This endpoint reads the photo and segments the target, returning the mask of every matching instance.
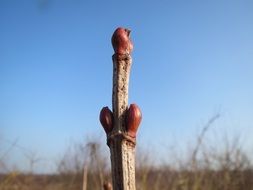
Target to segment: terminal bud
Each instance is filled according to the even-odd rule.
[[[117,28],[113,34],[113,35],[111,40],[113,48],[115,52],[115,54],[130,54],[132,52],[133,48],[133,44],[130,38],[130,32],[132,32],[128,29],[119,27],[120,28]]]

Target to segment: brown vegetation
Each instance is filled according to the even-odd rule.
[[[249,190],[253,189],[253,171],[247,156],[237,147],[235,142],[234,146],[227,147],[227,149],[223,152],[209,152],[201,151],[203,156],[195,160],[195,164],[192,166],[193,160],[183,161],[179,161],[181,167],[175,167],[169,164],[155,167],[149,164],[142,163],[141,165],[137,167],[136,179],[137,183],[137,189],[142,190],[197,190],[203,189],[208,190]],[[106,189],[111,187],[107,182],[110,178],[110,174],[106,160],[101,154],[99,144],[95,142],[88,142],[83,150],[79,146],[79,152],[75,148],[75,154],[66,155],[59,163],[59,169],[57,174],[53,175],[46,175],[24,174],[14,171],[0,176],[0,190],[49,190],[75,190],[85,188],[88,190],[99,190],[103,185]],[[83,158],[90,158],[83,161]]]
[[[230,141],[224,138],[223,146],[216,147],[209,144],[204,144],[204,137],[206,132],[210,126],[218,117],[216,116],[209,121],[197,138],[197,142],[186,158],[177,158],[175,163],[168,162],[155,167],[151,162],[148,155],[142,152],[141,155],[137,155],[136,178],[136,182],[137,190],[253,190],[253,170],[251,162],[247,155],[243,150],[237,138]],[[109,158],[103,154],[100,144],[96,141],[89,141],[83,144],[78,144],[71,146],[63,157],[58,163],[58,172],[53,175],[38,175],[31,172],[26,174],[15,171],[0,175],[0,190],[90,190],[111,189],[110,182],[110,177]],[[170,159],[176,154],[168,154]]]

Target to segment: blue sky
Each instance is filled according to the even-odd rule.
[[[55,160],[65,149],[70,140],[80,141],[87,136],[98,136],[105,142],[105,135],[100,125],[98,117],[100,110],[103,106],[111,106],[112,72],[112,64],[111,57],[113,53],[110,41],[113,32],[119,25],[132,29],[131,37],[134,43],[133,62],[130,79],[129,98],[129,103],[136,102],[143,111],[143,119],[138,136],[139,146],[156,147],[157,152],[162,152],[166,144],[182,142],[194,136],[207,121],[211,117],[216,113],[221,113],[222,117],[216,122],[215,127],[218,132],[240,134],[248,145],[252,145],[253,125],[253,87],[253,1],[222,1],[218,0],[210,1],[129,1],[125,2],[113,1],[76,0],[72,1],[48,0],[9,1],[5,0],[0,0],[0,120],[1,152],[7,150],[10,145],[9,141],[16,141],[20,146],[33,151],[40,157],[50,160]],[[14,148],[8,156],[9,165],[27,169],[20,149]],[[41,172],[52,171],[55,166],[51,165],[37,169]],[[247,149],[252,152],[252,147]]]

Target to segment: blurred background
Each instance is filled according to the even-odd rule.
[[[186,163],[190,159],[192,163],[205,157],[206,153],[223,153],[231,149],[239,149],[247,159],[247,163],[251,163],[253,158],[253,116],[253,84],[253,1],[247,1],[175,1],[129,1],[63,0],[29,0],[25,1],[11,0],[0,0],[0,173],[7,174],[14,171],[37,174],[56,174],[63,170],[61,166],[66,155],[70,156],[69,161],[78,152],[74,147],[82,148],[79,157],[81,170],[86,157],[92,158],[90,150],[99,150],[105,166],[110,167],[109,149],[106,145],[106,137],[98,118],[102,106],[111,106],[112,82],[112,55],[111,36],[115,29],[120,26],[132,29],[131,37],[134,44],[133,63],[130,78],[129,103],[137,103],[142,110],[143,118],[138,134],[137,154],[138,160],[145,159],[153,168],[178,163]],[[209,167],[218,168],[216,159]],[[201,155],[199,149],[203,150]]]

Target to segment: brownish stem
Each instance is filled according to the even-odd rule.
[[[111,155],[112,175],[113,190],[136,190],[135,183],[135,139],[127,135],[126,130],[125,117],[128,106],[128,87],[130,71],[132,60],[129,54],[120,55],[115,53],[113,56],[113,92],[112,99],[114,122],[113,131],[108,134],[108,145],[110,148]]]

